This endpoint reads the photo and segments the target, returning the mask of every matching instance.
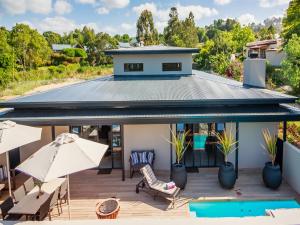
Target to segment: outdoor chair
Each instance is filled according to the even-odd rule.
[[[4,200],[0,206],[2,218],[4,220],[11,220],[15,221],[19,220],[22,216],[23,215],[18,215],[8,214],[8,211],[12,208],[14,207],[14,203],[12,198],[10,197],[8,197],[5,201]]]
[[[16,203],[20,201],[20,200],[26,196],[26,192],[24,187],[23,185],[21,186],[13,192],[14,199]]]
[[[59,193],[60,189],[58,188],[55,190],[50,202],[50,207],[49,214],[51,214],[51,212],[55,209],[53,208],[57,207],[58,215],[60,215],[60,213],[58,201]]]
[[[67,194],[68,188],[68,182],[66,179],[63,184],[60,186],[59,191],[59,196],[58,196],[60,208],[61,208],[61,212],[62,212],[62,208],[63,200],[65,204],[67,202],[69,205],[68,200]]]
[[[52,193],[47,200],[47,201],[44,202],[41,206],[36,214],[33,219],[34,220],[42,221],[43,220],[48,216],[48,217],[51,222],[50,206],[51,201],[53,197],[54,193]]]
[[[151,150],[135,150],[131,151],[130,160],[129,158],[130,166],[130,178],[132,178],[135,172],[140,172],[140,169],[146,165],[150,165],[152,169],[153,168],[155,157],[155,153],[153,149]]]
[[[136,186],[136,193],[139,193],[140,188],[147,190],[149,194],[153,195],[154,199],[158,196],[168,199],[171,199],[172,203],[172,208],[174,208],[175,204],[176,197],[177,197],[180,191],[180,188],[176,187],[175,187],[171,189],[166,189],[167,182],[164,182],[157,179],[152,169],[149,165],[145,165],[142,169],[141,167],[141,173],[143,174],[143,178]]]
[[[35,186],[34,181],[32,177],[31,177],[24,182],[24,186],[26,193],[29,193],[34,187]]]

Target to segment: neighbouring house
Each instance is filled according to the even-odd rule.
[[[280,39],[273,39],[269,40],[265,40],[252,42],[246,44],[245,51],[245,57],[250,58],[258,58],[265,59],[273,66],[280,66],[281,63],[285,56],[285,54],[283,50],[282,49],[282,40]]]
[[[53,51],[56,52],[60,52],[64,50],[65,49],[73,48],[72,47],[72,45],[68,44],[52,44],[51,46]]]
[[[222,155],[217,149],[215,142],[204,141],[214,136],[216,132],[233,132],[237,141],[235,153],[230,156],[230,160],[239,168],[262,168],[268,157],[263,148],[262,129],[268,129],[273,133],[277,133],[279,122],[291,121],[300,119],[300,111],[287,104],[295,102],[297,98],[277,92],[265,89],[265,71],[266,67],[264,59],[245,59],[244,83],[192,69],[192,54],[198,52],[198,49],[161,46],[146,46],[144,47],[124,48],[107,50],[105,54],[113,56],[114,68],[114,74],[96,79],[48,91],[1,102],[0,107],[11,108],[7,112],[0,114],[0,120],[11,120],[24,124],[43,127],[42,140],[20,148],[11,160],[23,161],[42,146],[51,141],[59,134],[63,132],[71,132],[76,133],[85,138],[110,145],[110,147],[100,167],[106,169],[121,169],[123,181],[129,174],[129,158],[132,150],[144,150],[154,149],[155,153],[154,170],[170,171],[171,165],[175,160],[175,149],[168,141],[171,137],[171,131],[176,132],[190,131],[188,138],[191,143],[186,152],[183,160],[187,168],[218,167],[224,160]]]

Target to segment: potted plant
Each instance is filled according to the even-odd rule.
[[[221,186],[226,189],[231,189],[234,187],[236,180],[236,173],[233,164],[230,162],[228,162],[228,155],[234,151],[236,150],[235,145],[237,142],[234,138],[231,131],[227,133],[225,129],[222,133],[216,133],[216,135],[218,139],[218,148],[222,153],[224,156],[224,164],[222,164],[219,168],[218,175],[218,179]]]
[[[187,182],[187,174],[185,166],[182,162],[183,157],[186,150],[190,143],[191,142],[186,143],[186,139],[187,135],[191,132],[189,130],[181,133],[176,134],[171,130],[172,137],[172,141],[168,141],[175,146],[176,154],[176,161],[173,165],[172,163],[172,168],[171,175],[173,180],[177,187],[181,188],[179,189],[184,189]]]
[[[272,135],[268,129],[264,129],[262,132],[265,143],[264,147],[267,152],[269,156],[271,161],[265,163],[265,165],[263,171],[263,178],[264,184],[268,187],[272,189],[277,189],[281,184],[282,180],[282,176],[280,168],[281,167],[277,164],[275,162],[277,151],[277,138],[275,134]]]

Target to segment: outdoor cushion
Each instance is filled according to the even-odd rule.
[[[139,155],[139,162],[144,164],[148,163],[147,156],[147,152],[140,152]]]
[[[144,166],[142,169],[141,167],[141,172],[142,172],[145,178],[150,186],[158,181],[154,173],[153,172],[153,171],[149,165]]]
[[[168,183],[158,180],[149,186],[151,187],[151,188],[158,191],[169,195],[173,195],[177,190],[177,188],[175,187],[171,189],[166,189],[166,184]]]
[[[148,162],[151,166],[152,165],[154,157],[154,153],[153,152],[149,152],[148,155],[147,159],[148,157]]]
[[[130,155],[131,159],[132,165],[135,165],[139,163],[139,160],[137,152],[135,152],[131,153],[131,157]]]

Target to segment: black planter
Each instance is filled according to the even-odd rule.
[[[179,187],[180,189],[184,189],[187,182],[187,174],[185,166],[182,164],[173,164],[172,167],[172,179],[178,188]]]
[[[218,178],[220,184],[223,188],[227,189],[231,189],[234,187],[236,180],[236,173],[233,164],[229,162],[226,162],[228,163],[222,165],[219,167]]]
[[[280,167],[279,165],[275,165],[273,166],[271,162],[267,162],[266,164],[265,162],[265,166],[263,170],[263,180],[266,187],[273,189],[278,189],[281,184],[282,180],[282,176],[281,172]]]

